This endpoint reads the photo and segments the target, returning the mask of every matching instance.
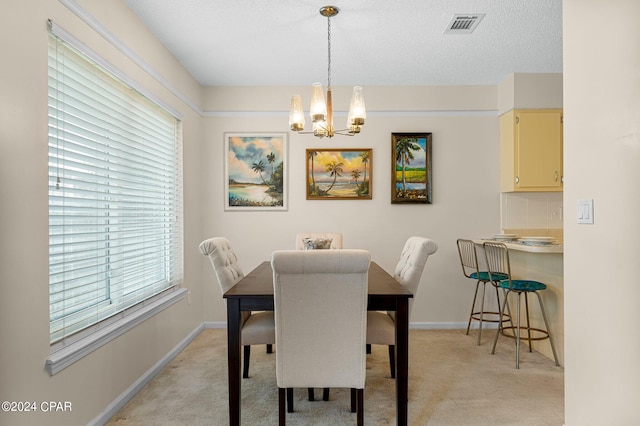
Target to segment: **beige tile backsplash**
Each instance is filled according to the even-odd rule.
[[[563,212],[563,192],[538,192],[534,193],[501,193],[501,232],[520,235],[539,236],[553,236],[562,242]]]

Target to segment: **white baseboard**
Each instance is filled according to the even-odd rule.
[[[90,422],[89,425],[104,425],[121,409],[148,383],[167,365],[205,328],[203,323],[197,327],[177,345],[140,377],[127,389],[106,407],[106,409]]]
[[[468,323],[464,322],[413,322],[409,324],[411,329],[466,329]],[[216,322],[203,322],[203,329],[226,329],[226,322],[220,321]],[[497,328],[497,325],[492,323],[484,323],[482,328]],[[471,325],[471,329],[478,329],[479,323],[475,320]]]
[[[466,329],[467,325],[467,322],[412,322],[410,325],[410,329]],[[226,329],[226,322],[222,321],[216,322],[203,322],[203,329]],[[483,324],[483,328],[493,329],[497,328],[497,324],[487,322]],[[475,320],[471,325],[471,329],[479,329],[479,323]]]
[[[227,323],[225,322],[204,322],[203,324],[203,328],[206,329],[226,329],[227,327]]]
[[[410,329],[461,329],[466,330],[467,326],[467,322],[411,322],[410,325]],[[497,329],[497,323],[483,322],[483,329]],[[471,329],[479,329],[479,322],[473,321],[471,325]]]

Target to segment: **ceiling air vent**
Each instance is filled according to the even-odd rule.
[[[446,34],[471,34],[485,15],[486,14],[455,14],[444,32]]]

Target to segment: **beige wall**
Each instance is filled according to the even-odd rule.
[[[0,400],[69,401],[74,405],[72,413],[20,415],[0,412],[0,424],[85,424],[100,415],[120,395],[202,323],[222,323],[225,319],[225,309],[209,265],[196,247],[204,237],[226,235],[235,244],[247,272],[278,248],[292,247],[297,231],[322,230],[343,232],[345,247],[367,248],[381,265],[391,272],[406,238],[417,233],[434,239],[441,247],[428,264],[411,321],[422,326],[459,326],[466,323],[473,286],[460,272],[454,239],[487,235],[500,231],[500,206],[498,188],[498,88],[490,86],[472,87],[365,87],[369,117],[360,137],[318,140],[308,135],[289,135],[289,210],[285,212],[225,212],[223,206],[223,132],[285,132],[290,95],[297,91],[306,99],[310,88],[201,88],[119,1],[80,0],[77,4],[166,80],[170,87],[161,84],[57,0],[23,0],[1,8],[0,37],[13,43],[5,43],[3,69],[0,84],[0,189],[2,221],[0,284]],[[43,368],[48,355],[47,158],[47,40],[46,21],[49,17],[184,115],[185,261],[185,285],[191,292],[190,302],[185,299],[50,378]],[[306,201],[304,193],[305,149],[323,147],[373,147],[373,199],[368,201]],[[433,205],[390,205],[391,132],[433,132]],[[337,109],[346,108],[349,89],[336,87],[335,97]]]
[[[550,109],[563,107],[563,74],[559,73],[516,73],[508,76],[498,85],[498,110],[500,115],[513,109]]]
[[[639,425],[638,401],[640,393],[640,334],[637,327],[640,323],[638,271],[640,224],[637,217],[640,210],[640,194],[638,187],[640,180],[640,28],[636,23],[640,10],[640,3],[635,0],[588,1],[564,0],[564,145],[565,159],[564,170],[565,314],[566,369],[565,374],[565,423],[569,426],[600,425]],[[594,199],[594,225],[578,225],[575,218],[577,199]]]
[[[206,235],[224,235],[231,240],[238,252],[245,271],[268,259],[273,249],[294,248],[295,233],[306,231],[342,231],[344,247],[370,249],[373,259],[392,272],[405,240],[412,235],[422,235],[436,240],[441,248],[429,261],[413,311],[412,322],[425,326],[465,326],[473,288],[461,273],[455,242],[458,237],[475,237],[499,232],[500,206],[498,188],[499,141],[496,110],[496,87],[436,87],[402,88],[395,95],[407,100],[405,110],[402,102],[383,102],[395,92],[388,87],[365,87],[368,115],[367,122],[359,136],[319,140],[311,135],[289,134],[289,208],[287,212],[224,212],[224,181],[222,163],[224,132],[287,132],[289,98],[297,90],[308,102],[311,86],[302,88],[242,88],[208,89],[204,99],[205,109],[210,112],[204,123],[205,142],[202,153],[203,167],[203,230]],[[372,148],[373,200],[305,200],[306,149],[325,147],[348,148]],[[433,132],[433,205],[394,205],[390,204],[391,184],[391,132]],[[225,320],[222,302],[214,299],[218,291],[214,287],[211,291],[214,308],[205,310],[205,321],[219,322]],[[336,97],[335,108],[345,110],[348,105],[348,97]],[[348,95],[350,88],[333,88],[336,92]],[[204,265],[204,276],[214,277],[208,265]],[[455,98],[455,103],[433,101]],[[343,113],[335,119],[340,122],[346,118]],[[221,110],[225,105],[232,105],[227,112]],[[257,104],[263,111],[254,111]]]
[[[198,161],[201,142],[201,118],[72,13],[57,0],[26,0],[4,4],[0,7],[0,37],[4,40],[0,91],[0,188],[2,233],[0,247],[0,401],[70,401],[74,411],[65,413],[0,413],[0,425],[50,424],[55,425],[86,424],[105,410],[110,403],[202,323],[202,287],[200,283],[200,256],[196,248],[201,234]],[[48,295],[47,120],[47,50],[48,42],[47,19],[51,19],[110,61],[184,116],[185,187],[185,286],[191,290],[191,304],[183,300],[52,377],[44,369],[49,354]],[[120,2],[83,1],[83,6],[114,34],[145,59],[177,87],[198,103],[199,87],[192,79]]]

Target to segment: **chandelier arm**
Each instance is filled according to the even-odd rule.
[[[353,136],[358,133],[352,131],[351,129],[341,129],[339,130],[334,130],[335,135],[336,134],[348,136]]]

